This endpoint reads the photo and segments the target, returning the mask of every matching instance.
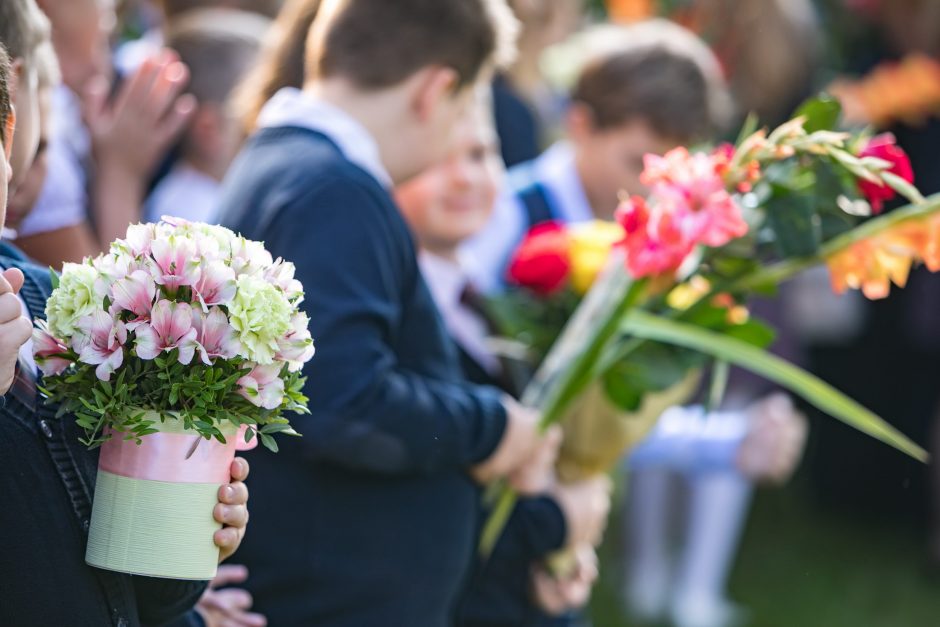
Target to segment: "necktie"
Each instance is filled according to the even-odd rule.
[[[32,366],[24,361],[21,355],[16,364],[13,383],[9,392],[16,400],[33,413],[37,412],[38,406],[38,391],[36,378]]]

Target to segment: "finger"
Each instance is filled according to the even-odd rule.
[[[82,95],[82,115],[85,122],[89,127],[93,129],[106,120],[107,103],[111,88],[110,81],[104,76],[99,75],[90,79]]]
[[[2,274],[0,274],[0,295],[13,292],[13,288],[10,284]]]
[[[235,527],[225,527],[214,532],[213,539],[214,543],[222,550],[224,556],[226,557],[238,547],[240,541],[240,537],[238,531]]]
[[[191,119],[197,108],[197,102],[194,96],[190,94],[185,94],[176,100],[170,112],[161,122],[158,130],[159,140],[165,144],[168,144],[176,140],[183,131]]]
[[[181,62],[175,61],[163,67],[152,84],[148,100],[146,113],[151,120],[160,122],[171,110],[175,101],[180,95],[188,83],[190,75],[188,67]]]
[[[231,565],[224,565],[219,567],[216,576],[210,583],[210,587],[214,588],[223,587],[229,585],[243,582],[247,580],[249,572],[246,566],[242,565],[233,564]]]
[[[236,616],[227,618],[220,623],[221,627],[265,627],[267,624],[267,620],[263,615],[254,613],[240,613]]]
[[[23,313],[22,305],[16,295],[12,292],[8,292],[0,295],[0,323],[9,323],[17,319],[22,317]]]
[[[220,503],[215,506],[213,513],[214,519],[221,524],[236,527],[246,527],[249,516],[246,505],[225,505]]]
[[[157,75],[164,63],[157,56],[151,56],[144,60],[133,75],[120,88],[114,102],[113,110],[117,115],[133,107],[135,116],[140,113],[140,108],[146,105],[146,101],[153,83]]]
[[[244,483],[239,481],[234,483],[226,484],[219,489],[218,498],[221,503],[232,505],[245,505],[248,501],[249,497],[248,488]]]
[[[268,621],[264,615],[257,613],[250,612],[241,614],[238,618],[240,622],[241,627],[267,627]]]
[[[13,293],[18,294],[25,280],[23,272],[17,268],[11,268],[6,270],[2,273]]]
[[[249,462],[241,457],[236,457],[233,461],[229,471],[233,481],[245,481],[248,477],[250,470]]]
[[[239,588],[230,588],[216,592],[216,596],[220,597],[220,605],[225,608],[230,615],[235,616],[240,613],[251,608],[253,601],[252,595],[246,590]]]

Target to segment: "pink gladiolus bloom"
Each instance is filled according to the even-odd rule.
[[[165,351],[170,351],[175,348],[179,349],[179,363],[190,364],[195,351],[197,330],[193,326],[191,306],[185,303],[174,303],[163,300],[157,302],[152,311],[150,324],[142,324],[136,328],[136,351],[139,358],[150,361]]]
[[[201,304],[204,311],[208,311],[210,306],[227,304],[235,297],[236,289],[235,271],[220,261],[202,265],[198,279],[193,286],[193,291]]]
[[[308,327],[309,320],[305,313],[299,312],[292,317],[290,330],[278,343],[278,349],[274,359],[287,362],[289,371],[296,372],[300,370],[306,362],[310,360],[315,354],[315,347]]]
[[[141,270],[136,270],[129,276],[114,283],[111,290],[113,304],[119,308],[133,313],[139,319],[146,319],[150,315],[156,293],[156,286],[152,276]]]
[[[694,249],[694,242],[684,236],[677,227],[669,214],[660,214],[655,216],[655,223],[643,198],[635,197],[622,204],[617,213],[617,219],[624,228],[626,236],[623,243],[627,251],[627,268],[634,277],[641,277],[674,272]]]
[[[627,234],[624,244],[628,252],[628,268],[634,276],[638,277],[675,271],[698,245],[718,247],[746,234],[748,227],[742,216],[740,208],[727,190],[720,174],[722,155],[691,154],[683,147],[668,152],[665,156],[647,155],[644,159],[645,168],[640,180],[651,187],[649,204],[638,197],[631,199],[619,210],[618,217]]]
[[[282,364],[275,363],[266,366],[256,365],[249,373],[238,380],[239,394],[256,406],[271,410],[276,409],[282,403],[284,395],[284,383],[280,376]]]
[[[199,278],[199,263],[196,257],[196,249],[194,244],[190,239],[172,236],[165,238],[157,239],[152,244],[152,253],[157,266],[154,270],[154,280],[173,292],[181,286],[192,286]]]
[[[74,347],[78,353],[78,361],[97,366],[95,372],[98,379],[105,381],[109,380],[112,373],[123,364],[124,346],[127,339],[127,329],[123,323],[116,320],[106,312],[99,310],[87,316],[78,322],[78,331],[73,340]]]
[[[224,312],[219,307],[214,307],[205,315],[200,308],[193,306],[192,311],[192,321],[197,333],[196,338],[197,346],[202,362],[211,366],[214,358],[231,359],[237,355],[241,348],[234,329],[230,324]]]
[[[69,353],[69,349],[65,342],[56,338],[51,334],[45,321],[38,321],[32,335],[34,356],[38,367],[45,376],[60,375],[73,361],[61,356]]]

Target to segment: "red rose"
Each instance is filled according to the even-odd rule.
[[[863,157],[875,157],[893,164],[887,171],[900,177],[909,183],[913,182],[913,172],[909,158],[902,148],[896,145],[894,135],[886,133],[875,136],[871,139],[858,156]],[[859,180],[858,185],[860,190],[870,203],[874,214],[878,214],[882,211],[884,202],[893,199],[897,193],[887,184],[880,185],[866,180]]]
[[[514,253],[509,265],[508,272],[509,281],[543,296],[549,296],[559,291],[566,285],[570,272],[571,265],[570,256],[570,242],[567,230],[562,224],[555,222],[545,222],[534,227],[529,231]]]

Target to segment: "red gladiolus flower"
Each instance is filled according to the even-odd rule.
[[[887,171],[898,176],[911,184],[914,178],[911,164],[909,158],[902,148],[896,145],[894,136],[890,132],[873,137],[861,152],[859,157],[875,157],[891,163],[892,165]],[[858,185],[860,190],[870,203],[874,214],[881,213],[885,201],[893,199],[897,193],[887,184],[879,184],[864,180],[859,180]]]
[[[571,243],[567,230],[562,224],[555,222],[545,222],[532,228],[516,250],[510,262],[508,270],[508,278],[510,282],[526,288],[542,296],[549,296],[559,291],[567,284],[571,269],[570,250]]]

